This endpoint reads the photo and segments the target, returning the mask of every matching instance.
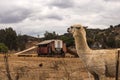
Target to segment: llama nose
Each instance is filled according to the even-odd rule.
[[[70,32],[70,28],[69,29],[68,27],[67,32]]]

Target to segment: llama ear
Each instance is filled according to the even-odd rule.
[[[87,26],[83,26],[84,29],[87,29],[89,27]]]

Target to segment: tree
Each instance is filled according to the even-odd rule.
[[[6,44],[0,43],[0,53],[4,53],[4,59],[5,63],[6,75],[8,78],[8,80],[12,80],[9,68],[8,59],[8,52],[7,54],[8,50],[7,46],[4,45]]]
[[[120,40],[116,40],[115,42],[116,48],[119,48],[120,46]]]
[[[7,45],[6,47],[5,44],[1,43],[0,43],[0,53],[7,53],[8,51]]]
[[[6,34],[4,29],[1,29],[0,32],[0,43],[5,43],[5,34]]]
[[[17,50],[17,35],[15,31],[11,28],[6,28],[5,31],[6,32],[5,43],[11,51],[12,50],[14,50],[12,49]]]
[[[113,25],[110,25],[110,29],[113,29],[114,28]]]
[[[74,41],[74,39],[71,34],[67,33],[61,36],[60,37],[59,39],[63,40],[66,44],[67,47],[74,46],[75,46]]]
[[[17,45],[20,50],[24,50],[27,42],[28,42],[28,37],[25,35],[18,35],[17,40]]]
[[[54,31],[51,33],[47,31],[44,33],[44,36],[45,40],[56,39],[58,38],[58,33],[57,35],[55,31]]]

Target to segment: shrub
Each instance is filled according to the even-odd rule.
[[[1,43],[0,44],[0,53],[7,53],[8,52],[8,48],[5,44]]]

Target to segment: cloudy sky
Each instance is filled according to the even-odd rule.
[[[86,26],[89,26],[89,28],[106,28],[110,26],[108,25],[115,25],[120,23],[120,0],[0,0],[0,28],[11,27],[15,30],[18,32],[16,33],[26,34],[34,36],[37,36],[38,34],[42,36],[43,35],[45,31],[51,31],[49,32],[55,31],[60,34],[66,33],[66,29],[71,25],[74,24],[79,23]]]

